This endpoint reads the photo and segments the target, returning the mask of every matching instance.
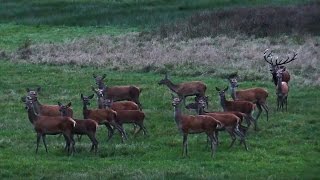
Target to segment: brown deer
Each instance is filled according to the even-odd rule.
[[[88,106],[90,105],[90,101],[94,96],[94,94],[93,94],[89,96],[83,96],[83,94],[81,94],[81,99],[83,102],[83,115],[84,119],[92,119],[96,121],[99,125],[104,125],[107,127],[108,131],[108,141],[111,139],[114,133],[114,131],[111,125],[115,128],[121,133],[122,137],[122,142],[124,142],[124,140],[126,137],[126,135],[123,129],[119,124],[117,121],[117,117],[116,119],[117,114],[114,110],[108,109],[88,109],[87,105]]]
[[[281,109],[283,112],[283,107],[285,104],[286,108],[286,112],[287,110],[287,100],[289,91],[289,87],[287,83],[283,81],[283,73],[285,72],[285,68],[283,69],[279,69],[277,72],[277,84],[276,88],[277,100],[277,110]]]
[[[147,135],[147,131],[144,125],[144,122],[145,116],[144,112],[143,112],[139,110],[118,110],[117,113],[117,120],[121,127],[124,127],[122,126],[123,124],[132,123],[136,125],[139,126],[138,132],[134,130],[134,135],[138,134],[142,129],[144,135]]]
[[[278,63],[278,57],[274,63],[273,60],[273,56],[272,54],[273,52],[266,49],[264,53],[264,59],[266,62],[270,64],[270,71],[272,75],[272,79],[276,87],[277,85],[277,71],[286,67],[282,66],[283,65],[289,63],[294,60],[296,59],[297,53],[294,52],[294,53],[291,59],[289,56],[288,56],[286,60],[280,60]],[[290,75],[288,71],[286,70],[284,70],[283,75],[283,81],[287,83],[288,84],[290,80]]]
[[[206,133],[210,140],[211,144],[211,156],[215,155],[214,154],[216,141],[215,132],[217,128],[221,126],[221,123],[215,119],[209,116],[203,115],[198,115],[194,116],[190,115],[186,115],[182,114],[181,109],[181,102],[180,98],[177,98],[172,95],[173,99],[172,104],[174,108],[174,118],[179,131],[182,133],[183,137],[183,151],[182,155],[188,155],[188,139],[187,139],[189,134],[204,133]]]
[[[254,128],[255,130],[259,129],[257,127],[257,121],[253,118],[252,114],[255,108],[255,105],[252,103],[248,101],[230,101],[226,100],[225,93],[228,89],[228,87],[227,86],[224,90],[220,90],[220,89],[216,87],[216,89],[219,93],[220,101],[220,103],[224,111],[238,111],[244,113],[249,120],[247,121],[248,125],[249,128],[251,124],[251,122],[253,122],[255,127]]]
[[[207,87],[203,82],[199,81],[185,82],[186,83],[174,84],[170,79],[169,81],[168,77],[166,73],[164,79],[161,80],[157,83],[160,85],[166,85],[170,90],[178,95],[179,99],[181,99],[184,103],[185,106],[185,98],[189,96],[193,96],[195,95],[198,97],[205,97],[205,94]]]
[[[73,134],[82,135],[87,135],[91,141],[92,143],[91,150],[90,150],[91,152],[94,151],[96,155],[98,147],[98,142],[96,138],[96,133],[98,126],[97,122],[91,119],[74,119],[74,120],[76,123],[76,125],[74,129],[73,130]],[[71,101],[69,104],[65,105],[64,105],[59,102],[58,103],[59,107],[60,107],[59,111],[60,111],[62,116],[67,117],[68,113],[68,108],[72,107],[71,106]]]
[[[268,97],[268,93],[267,90],[257,87],[259,88],[252,88],[241,90],[237,90],[238,84],[236,77],[229,77],[228,79],[230,83],[231,91],[231,96],[234,101],[236,100],[245,101],[249,101],[257,105],[258,111],[259,109],[256,119],[255,117],[256,121],[257,121],[262,111],[262,107],[265,111],[267,116],[267,122],[268,120],[268,113],[269,109],[266,103]]]
[[[26,96],[21,99],[25,104],[25,108],[27,109],[29,121],[32,123],[37,134],[37,142],[36,153],[38,153],[39,144],[42,137],[42,139],[47,153],[48,153],[46,141],[46,135],[52,135],[63,134],[64,137],[66,142],[66,148],[69,154],[74,152],[74,146],[75,142],[73,138],[73,130],[76,124],[76,123],[72,118],[68,117],[54,116],[56,117],[48,116],[43,116],[36,113],[35,108],[35,104],[33,101],[32,97],[28,96]]]
[[[61,116],[61,114],[59,110],[59,106],[57,105],[44,105],[39,102],[38,97],[38,92],[40,92],[41,88],[42,87],[38,87],[36,90],[32,90],[29,88],[26,89],[28,94],[32,99],[34,103],[35,110],[37,114],[45,116]],[[70,106],[67,110],[67,116],[72,118],[73,116],[73,111],[71,107]]]
[[[102,76],[96,76],[94,73],[93,76],[95,80],[97,85],[98,85],[98,89],[103,90],[104,94],[104,97],[108,99],[113,99],[114,101],[118,101],[127,100],[135,102],[137,105],[138,103],[139,108],[142,109],[141,104],[139,100],[140,92],[141,94],[141,89],[135,86],[119,86],[107,87],[104,83],[103,81],[106,76],[105,74]]]

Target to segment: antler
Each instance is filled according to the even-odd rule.
[[[270,52],[267,56],[267,51],[268,53],[269,49],[266,49],[264,53],[264,60],[269,63],[269,64],[274,65],[273,61],[272,60],[273,58],[272,53],[274,52],[270,51]],[[271,58],[269,61],[268,58]]]
[[[280,60],[280,62],[278,62],[280,63],[276,62],[276,65],[281,65],[286,64],[296,59],[297,54],[295,51],[294,54],[292,58],[290,59],[288,55],[287,59],[283,62],[282,61],[284,60]]]

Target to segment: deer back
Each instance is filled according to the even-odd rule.
[[[108,122],[114,121],[116,118],[117,113],[114,111],[110,109],[97,109],[93,110],[88,110],[87,117],[88,119],[92,119],[96,121],[98,124],[102,124]]]
[[[177,94],[183,96],[194,95],[199,94],[201,96],[205,96],[206,89],[207,89],[206,85],[204,83],[200,81],[191,81],[193,82],[180,83],[178,86],[177,90]]]
[[[115,111],[124,110],[139,110],[139,108],[137,104],[131,101],[119,101],[117,102],[113,102],[110,108]]]
[[[121,122],[130,122],[143,121],[145,117],[145,116],[144,112],[143,112],[139,110],[121,110],[117,111],[117,120],[119,120]]]
[[[268,92],[262,88],[249,88],[251,89],[240,90],[236,91],[236,96],[238,101],[239,100],[248,101],[256,103],[257,101],[264,100],[268,97]]]
[[[255,106],[254,105],[254,104],[248,101],[226,101],[226,107],[227,111],[239,111],[246,114],[250,114],[253,110]]]
[[[238,117],[234,115],[229,113],[230,114],[226,113],[206,113],[204,114],[210,116],[214,118],[223,124],[223,126],[233,126],[238,123],[240,123],[240,121],[239,117]]]
[[[139,97],[140,93],[140,89],[134,86],[112,86],[114,87],[110,87],[105,90],[105,94],[106,98],[111,99],[112,99],[115,101],[126,100],[130,100]]]
[[[63,132],[66,130],[73,130],[74,126],[75,128],[76,123],[72,118],[59,116],[54,117],[48,116],[38,116],[37,120],[34,123],[35,130],[38,132],[48,133],[48,134],[52,133],[54,134],[58,133]]]

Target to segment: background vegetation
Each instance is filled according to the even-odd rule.
[[[256,179],[305,179],[318,178],[320,148],[318,139],[319,133],[319,88],[320,80],[318,23],[307,26],[311,22],[318,22],[319,4],[314,2],[297,0],[253,1],[228,0],[211,1],[207,0],[193,1],[189,0],[175,1],[153,0],[94,1],[82,0],[44,1],[34,0],[30,1],[18,0],[12,1],[0,0],[0,111],[2,115],[0,119],[0,179],[21,178],[44,179],[101,179],[206,179],[210,178],[223,179],[245,178]],[[106,83],[111,86],[132,84],[143,88],[141,99],[146,115],[146,126],[149,132],[149,136],[130,137],[123,145],[118,134],[111,142],[106,142],[106,127],[98,127],[99,153],[95,156],[89,152],[90,141],[86,138],[76,144],[77,152],[74,156],[67,156],[63,149],[63,140],[54,136],[48,137],[49,153],[41,146],[39,154],[35,156],[35,134],[29,121],[20,97],[26,94],[25,89],[41,86],[43,90],[38,97],[42,103],[51,104],[72,102],[76,117],[82,117],[80,93],[91,94],[90,86],[94,84],[92,73],[107,74]],[[200,80],[207,84],[211,110],[221,110],[215,90],[215,86],[224,87],[228,85],[224,76],[237,70],[242,80],[239,88],[264,87],[270,92],[268,103],[271,110],[271,119],[267,122],[264,114],[259,121],[260,131],[256,132],[250,129],[248,137],[249,153],[237,144],[232,150],[228,148],[230,140],[226,133],[221,133],[222,144],[218,147],[215,158],[211,159],[204,135],[190,135],[190,157],[182,158],[182,139],[173,121],[170,93],[166,87],[158,86],[157,82],[164,76],[160,73],[169,72],[173,82]],[[277,55],[284,58],[293,51],[298,51],[298,59],[287,67],[293,75],[290,83],[289,112],[275,112],[275,92],[267,66],[262,59],[262,53],[267,48],[274,49]],[[280,30],[265,34],[265,29],[254,29],[266,21],[262,17],[269,14],[268,8],[280,15],[267,20],[271,28],[281,21],[289,24],[276,26]],[[248,29],[224,29],[237,20],[233,15],[236,11],[248,17],[240,26],[253,25]],[[292,20],[297,17],[297,27],[287,16],[288,11]],[[225,21],[215,26],[218,20],[220,15]],[[96,108],[96,103],[92,102],[91,108]],[[133,126],[124,126],[129,130]],[[250,13],[258,15],[249,17]],[[258,21],[252,17],[260,17]]]

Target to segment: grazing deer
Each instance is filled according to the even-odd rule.
[[[96,76],[94,73],[93,76],[99,89],[102,90],[103,90],[104,96],[105,98],[109,99],[113,99],[114,101],[118,101],[127,100],[135,102],[137,105],[138,103],[139,108],[142,109],[141,104],[139,100],[140,92],[141,94],[141,89],[135,86],[119,86],[107,87],[104,83],[103,81],[106,76],[105,74],[102,76]]]
[[[59,110],[59,106],[55,105],[43,105],[39,102],[38,97],[38,91],[39,93],[41,89],[39,86],[36,90],[32,90],[29,88],[26,89],[28,94],[32,99],[34,103],[34,107],[37,114],[45,116],[61,116],[61,114]],[[67,116],[72,118],[73,116],[73,111],[71,107],[70,106],[67,110]]]
[[[273,62],[273,57],[272,53],[274,53],[271,51],[268,53],[269,50],[267,48],[264,53],[264,60],[268,63],[270,64],[270,71],[272,75],[273,81],[276,87],[277,85],[277,71],[284,68],[285,69],[284,65],[283,67],[282,65],[286,64],[296,59],[297,53],[294,52],[294,54],[292,58],[290,59],[289,55],[286,60],[280,60],[280,62],[278,62],[278,58],[277,57],[276,62]],[[290,80],[290,75],[288,71],[286,70],[284,70],[283,75],[283,81],[287,83],[287,85]]]
[[[90,105],[90,101],[94,96],[94,94],[93,94],[89,96],[83,96],[83,94],[81,94],[81,99],[83,102],[83,115],[84,119],[91,119],[95,121],[100,125],[104,125],[107,127],[108,131],[108,141],[111,139],[114,133],[114,131],[111,125],[115,128],[121,133],[122,137],[122,142],[124,142],[124,138],[126,138],[126,135],[122,127],[118,123],[116,118],[117,114],[114,110],[108,109],[93,109],[91,110],[86,107]]]
[[[252,116],[255,106],[254,104],[248,101],[230,101],[226,100],[225,93],[228,89],[228,87],[227,86],[224,90],[220,90],[220,89],[216,87],[216,89],[219,93],[220,101],[220,103],[224,111],[238,111],[244,113],[249,120],[247,121],[248,125],[249,128],[251,124],[251,122],[254,122],[254,129],[257,130],[257,122]]]
[[[286,112],[287,110],[287,100],[289,89],[288,83],[283,81],[283,73],[285,72],[285,68],[283,69],[279,69],[277,72],[277,85],[276,89],[277,99],[277,110],[281,109],[283,112],[283,107],[285,104],[286,108]]]
[[[230,145],[230,149],[232,147],[235,141],[237,136],[240,138],[240,142],[244,144],[245,149],[248,150],[245,140],[245,135],[247,128],[241,125],[242,121],[242,119],[237,116],[239,113],[242,114],[244,113],[236,112],[238,113],[232,112],[204,112],[204,109],[206,105],[205,101],[200,99],[198,102],[198,105],[200,110],[199,112],[203,115],[208,115],[216,119],[222,123],[222,127],[220,128],[219,128],[217,132],[216,130],[217,144],[219,144],[218,136],[218,131],[219,131],[225,130],[230,134],[232,141]]]
[[[173,84],[171,80],[169,80],[167,75],[166,73],[164,79],[161,80],[157,83],[160,85],[165,85],[172,91],[178,95],[179,99],[183,100],[185,106],[185,99],[187,96],[191,96],[195,95],[198,97],[205,97],[205,94],[207,87],[204,83],[200,81],[196,81],[188,82],[177,84]]]
[[[96,138],[96,133],[98,126],[97,122],[91,119],[74,119],[74,120],[76,123],[76,125],[74,129],[73,130],[73,134],[82,135],[87,135],[91,141],[92,143],[91,150],[90,150],[91,152],[94,151],[96,155],[98,147],[98,142]],[[62,116],[67,117],[68,113],[68,108],[72,107],[71,106],[71,101],[69,104],[65,105],[64,105],[59,102],[58,103],[59,107],[60,107],[59,111],[60,111]]]
[[[28,96],[26,96],[21,99],[25,104],[25,108],[27,109],[29,121],[32,123],[37,134],[37,142],[36,153],[38,153],[38,149],[41,137],[47,153],[48,153],[46,142],[46,135],[55,135],[60,134],[62,133],[65,139],[66,143],[66,147],[69,154],[73,152],[74,152],[74,146],[75,142],[73,138],[73,133],[72,133],[76,124],[76,123],[72,118],[68,117],[54,116],[56,117],[48,116],[43,116],[38,114],[35,109],[35,104],[33,101],[32,97]]]
[[[269,110],[267,105],[266,102],[268,96],[268,92],[265,89],[261,88],[251,88],[237,91],[238,83],[236,77],[229,77],[228,79],[230,83],[231,91],[231,96],[233,100],[248,101],[249,101],[257,105],[258,111],[259,109],[256,119],[255,117],[256,121],[257,121],[262,111],[262,107],[265,111],[267,116],[267,122],[268,120],[268,112]]]
[[[180,98],[177,98],[172,95],[173,99],[172,104],[174,108],[174,118],[179,131],[182,133],[183,137],[183,151],[182,155],[188,155],[188,134],[205,133],[206,133],[210,140],[211,144],[211,156],[215,155],[214,154],[216,141],[215,132],[217,128],[221,126],[221,123],[215,119],[209,116],[203,115],[198,115],[194,116],[190,115],[186,115],[182,114],[181,109],[181,102]]]

